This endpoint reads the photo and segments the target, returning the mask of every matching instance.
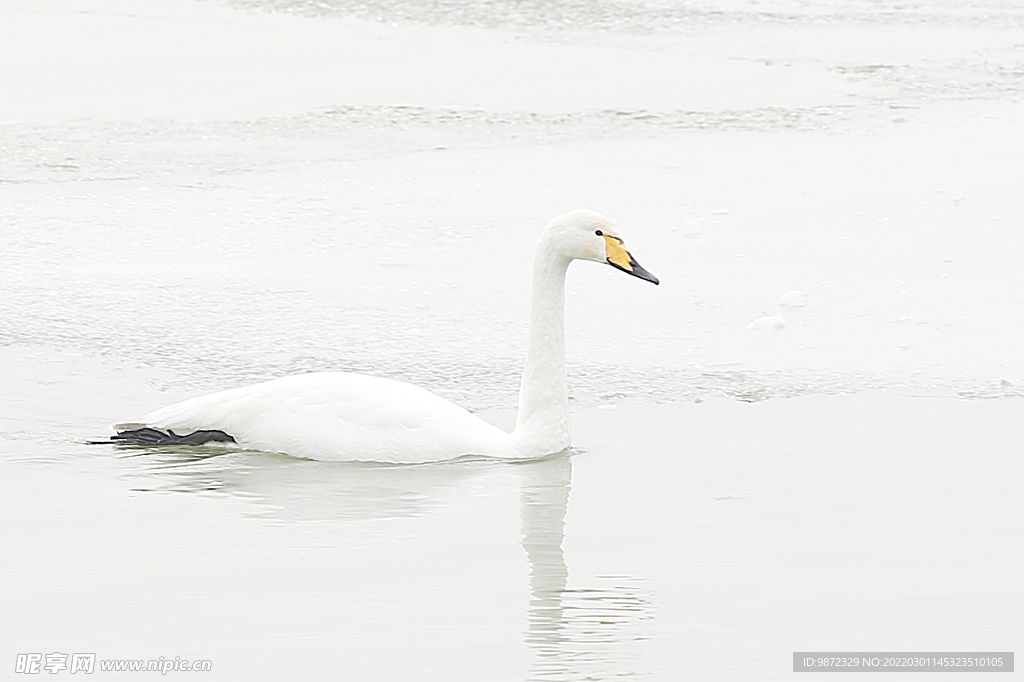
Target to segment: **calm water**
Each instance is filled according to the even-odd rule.
[[[691,674],[712,680],[787,678],[793,649],[1013,649],[1020,636],[1020,513],[1019,403],[867,395],[744,403],[724,400],[695,404],[579,410],[574,421],[582,451],[517,465],[478,459],[423,466],[314,462],[256,453],[217,454],[218,450],[134,450],[77,444],[94,391],[104,391],[103,410],[127,404],[117,391],[152,395],[144,374],[101,362],[37,352],[21,358],[34,368],[6,395],[3,427],[5,611],[18,617],[4,638],[13,651],[96,652],[100,657],[212,659],[216,679],[272,679],[299,671],[308,678],[578,680],[624,677],[655,679]],[[488,413],[498,423],[509,420],[508,413]]]
[[[1024,317],[1019,159],[1024,155],[1024,20],[1014,3],[588,3],[437,3],[251,2],[239,14],[212,3],[123,6],[112,0],[83,15],[48,5],[11,5],[1,23],[80,36],[82,25],[107,41],[173,39],[181,26],[215,28],[216,40],[193,48],[243,94],[240,116],[97,114],[74,98],[75,67],[34,52],[25,87],[3,90],[0,168],[0,449],[2,666],[21,653],[96,653],[99,659],[211,659],[209,679],[786,680],[796,650],[1021,651],[1022,410]],[[197,449],[135,450],[85,444],[118,423],[187,396],[294,372],[347,369],[414,381],[509,428],[525,343],[530,254],[539,229],[551,216],[581,205],[615,216],[636,257],[663,281],[657,288],[589,263],[570,270],[567,332],[575,450],[542,461],[513,463],[477,458],[416,467],[303,461],[277,455]],[[220,44],[262,51],[267,34],[297,46],[291,61],[265,65],[266,77],[302,81],[313,62],[332,74],[323,31],[386,45],[401,74],[419,63],[418,42],[478,53],[483,83],[489,44],[521,56],[525,77],[501,85],[513,107],[482,106],[439,51],[434,67],[441,103],[363,94],[329,99],[300,114],[279,114],[240,63],[217,62]],[[613,92],[616,106],[545,107],[537,55],[560,51],[624,67],[590,74]],[[665,89],[700,94],[702,106],[656,106],[628,86],[688,54],[709,77]],[[167,84],[158,69],[117,80],[117,59],[94,86],[157,102]],[[173,75],[192,73],[154,48],[153,62]],[[587,87],[557,84],[570,100],[588,101]],[[60,97],[46,89],[55,72],[67,75]],[[216,90],[188,94],[198,111]],[[29,100],[48,110],[40,119],[24,114]]]

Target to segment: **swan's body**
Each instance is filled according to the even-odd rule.
[[[658,280],[635,262],[606,218],[591,211],[579,210],[555,218],[543,232],[535,255],[528,351],[521,387],[516,428],[509,434],[424,389],[408,383],[352,373],[330,372],[291,376],[187,400],[149,413],[140,424],[119,425],[115,442],[145,442],[132,434],[157,431],[171,440],[189,432],[219,432],[242,447],[320,460],[353,460],[395,462],[439,461],[469,454],[514,458],[538,457],[563,450],[570,445],[564,353],[564,297],[566,268],[574,258],[606,262],[624,271],[657,284]]]
[[[426,459],[447,459],[473,452],[505,457],[518,456],[509,443],[510,435],[454,404],[410,383],[353,373],[323,372],[290,376],[187,400],[155,411],[143,420],[150,426],[179,433],[213,429],[232,435],[243,447],[314,459],[346,459],[350,452],[355,460],[414,462]]]

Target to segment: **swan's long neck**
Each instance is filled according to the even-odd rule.
[[[534,262],[531,309],[527,355],[521,384],[516,428],[512,435],[514,447],[523,455],[536,456],[560,451],[570,445],[565,364],[565,327],[564,323],[565,277],[570,259],[556,254],[546,248],[543,239],[537,250]]]

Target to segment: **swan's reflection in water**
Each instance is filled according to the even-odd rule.
[[[534,653],[530,679],[560,681],[602,679],[609,677],[645,677],[639,647],[648,636],[653,618],[650,591],[640,579],[623,575],[592,576],[580,586],[569,587],[569,573],[563,549],[572,472],[570,453],[524,462],[468,457],[447,462],[415,465],[394,465],[354,462],[318,462],[259,452],[227,451],[219,448],[167,447],[122,451],[122,461],[129,465],[138,490],[178,491],[198,494],[220,492],[254,501],[259,517],[298,522],[419,516],[443,507],[488,473],[512,474],[520,487],[521,542],[530,566],[530,595],[525,642]]]
[[[651,602],[645,597],[643,581],[627,576],[597,576],[584,588],[568,588],[568,569],[562,549],[571,478],[571,459],[567,455],[522,464],[521,512],[523,543],[531,569],[531,597],[526,641],[536,653],[531,679],[556,681],[604,679],[608,677],[642,677],[641,662],[635,643],[648,638],[643,628],[652,620]]]
[[[261,452],[230,450],[212,447],[169,446],[160,448],[124,448],[124,459],[132,459],[132,470],[128,475],[138,479],[137,490],[172,491],[196,493],[224,493],[252,500],[258,505],[254,516],[287,521],[322,521],[348,519],[378,519],[422,515],[442,506],[451,495],[457,494],[463,484],[495,466],[496,460],[484,458],[465,458],[434,464],[402,465],[361,462],[323,462]]]
[[[525,464],[521,467],[523,477],[521,497],[522,543],[528,557],[531,573],[530,580],[531,596],[527,642],[536,649],[540,659],[546,663],[556,663],[561,654],[560,647],[566,626],[563,599],[567,589],[568,571],[563,552],[564,523],[569,497],[571,477],[571,459],[566,455],[542,461]]]

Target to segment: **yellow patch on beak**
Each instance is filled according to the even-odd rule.
[[[633,259],[625,247],[621,239],[605,234],[604,236],[606,243],[607,261],[611,264],[616,266],[628,272],[633,272]]]

